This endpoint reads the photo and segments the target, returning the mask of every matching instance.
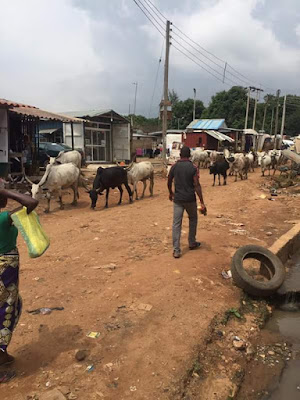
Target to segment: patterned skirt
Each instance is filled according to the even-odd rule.
[[[11,340],[13,331],[17,324],[21,312],[22,302],[20,297],[18,288],[19,284],[19,254],[17,248],[8,253],[0,255],[0,349],[5,351]]]

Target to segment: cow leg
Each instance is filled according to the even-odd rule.
[[[235,182],[237,182],[237,172],[235,172]]]
[[[270,171],[271,167],[269,165],[269,177],[270,175]]]
[[[44,211],[45,213],[49,213],[50,211],[50,207],[51,193],[49,192],[48,191],[46,195],[47,201],[47,207]]]
[[[141,198],[144,198],[144,196],[147,184],[147,179],[145,179],[141,182],[143,182],[143,192]]]
[[[134,202],[133,201],[132,196],[132,192],[128,184],[129,183],[125,183],[125,186],[127,190],[129,197],[130,203]]]
[[[118,187],[118,188],[120,192],[120,198],[118,204],[119,205],[120,205],[122,201],[123,189],[121,185],[119,186]]]
[[[106,199],[105,208],[108,208],[108,204],[109,192],[109,188],[107,188],[106,191]]]
[[[218,178],[219,186],[221,185],[220,180],[220,174],[218,174]]]
[[[64,205],[62,199],[62,193],[61,188],[58,192],[59,199],[60,205],[60,209],[62,210],[64,209]],[[50,205],[50,202],[49,203]]]
[[[78,185],[74,184],[72,187],[73,193],[74,194],[73,201],[71,204],[76,206],[77,204],[78,189]]]
[[[154,179],[153,173],[152,175],[151,173],[150,180],[150,185],[149,187],[150,193],[151,198],[153,195]]]
[[[224,182],[223,180],[223,185],[226,185],[227,175],[226,171],[225,174],[223,176]]]
[[[276,171],[276,167],[274,167],[273,176],[274,176]]]
[[[136,196],[136,200],[139,200],[138,196],[137,187],[137,183],[139,183],[135,181],[133,185],[133,195],[135,192]]]

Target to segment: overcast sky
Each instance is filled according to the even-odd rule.
[[[155,84],[155,78],[158,69],[158,79],[150,114],[156,116],[162,93],[163,70],[164,58],[159,68],[159,60],[163,46],[163,38],[132,0],[0,0],[1,23],[0,28],[0,97],[23,102],[54,111],[113,108],[120,113],[128,113],[129,103],[133,109],[135,87],[132,83],[138,81],[138,89],[136,113],[148,116]],[[179,38],[180,32],[173,28],[173,40],[171,38],[169,87],[177,91],[181,99],[193,96],[193,88],[197,88],[197,97],[207,103],[212,95],[217,91],[230,88],[233,83],[245,86],[250,84],[275,90],[279,88],[284,92],[300,94],[300,0],[152,0],[158,8],[175,26],[219,59],[214,58],[193,44],[194,50]],[[244,76],[239,75],[228,66],[225,85],[177,51],[174,46],[185,52],[194,60],[222,80],[222,59]],[[202,61],[210,65],[205,67]]]

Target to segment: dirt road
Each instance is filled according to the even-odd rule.
[[[90,210],[88,195],[82,191],[78,208],[70,206],[71,196],[67,197],[65,211],[58,210],[58,204],[53,202],[54,212],[43,216],[43,203],[39,208],[42,223],[51,239],[51,247],[41,259],[29,260],[23,240],[19,237],[19,247],[21,255],[21,277],[20,288],[24,304],[23,313],[9,350],[16,358],[15,369],[18,375],[12,382],[0,386],[1,400],[22,400],[56,387],[73,394],[67,396],[84,400],[101,399],[170,399],[176,386],[192,363],[197,346],[205,335],[206,328],[215,314],[224,311],[237,303],[240,291],[221,277],[221,271],[230,267],[231,256],[238,247],[246,243],[269,245],[292,226],[286,220],[296,219],[299,214],[299,199],[279,195],[273,202],[259,197],[265,193],[259,186],[269,178],[261,178],[259,172],[249,175],[249,180],[235,182],[229,177],[227,187],[212,187],[212,178],[207,171],[201,171],[201,179],[209,215],[199,217],[198,238],[203,244],[198,251],[188,251],[187,243],[188,219],[183,220],[183,258],[173,260],[171,241],[172,205],[168,200],[165,178],[156,177],[153,199],[148,197],[129,206],[127,192],[124,192],[123,206],[117,206],[118,193],[111,193],[109,209],[103,210],[104,197],[99,198],[97,211]],[[25,310],[56,306],[64,307],[64,311],[54,311],[49,315],[30,315]],[[82,363],[75,360],[76,349],[86,349],[89,355]],[[85,337],[89,331],[101,332],[98,339]],[[86,371],[87,365],[94,365],[91,372]]]

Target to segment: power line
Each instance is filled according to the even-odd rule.
[[[161,54],[159,60],[156,74],[155,81],[155,82],[151,99],[149,110],[149,119],[151,113],[153,102],[156,89],[158,78],[159,71],[162,59],[162,55],[164,46],[164,40],[162,44]]]
[[[218,78],[216,78],[222,82],[222,83],[226,83],[230,86],[227,82],[224,82],[225,80],[226,79],[234,85],[238,85],[240,84],[227,77],[224,78],[223,73],[220,72],[215,69],[194,54],[188,49],[181,44],[176,38],[172,37],[173,41],[174,41],[180,46],[193,57],[194,57],[208,68],[214,72],[222,77],[222,79]],[[157,27],[151,18],[153,18],[153,15],[145,5],[143,3],[144,10],[142,10],[144,14],[148,13],[147,17],[156,28],[158,29]],[[209,73],[207,69],[203,67],[203,69]],[[158,23],[157,19],[155,19],[156,23]],[[181,51],[182,54],[186,55],[186,54]],[[140,4],[141,3],[143,1],[139,0]],[[214,74],[210,74],[212,75],[216,77]],[[162,28],[161,24],[159,26]],[[199,65],[198,63],[195,64]],[[145,9],[146,13],[144,11]],[[178,49],[177,46],[176,49]]]
[[[173,47],[182,54],[184,55],[200,67],[211,75],[213,76],[221,82],[223,83],[223,80],[211,72],[200,64],[198,63],[192,58],[188,55],[186,54],[181,50],[173,44]],[[228,85],[228,86],[232,86],[226,82],[224,83]]]
[[[207,50],[192,39],[181,30],[174,24],[173,23],[173,27],[183,35],[189,40],[205,52],[216,59],[217,60],[223,63],[224,63],[224,67],[220,65],[207,56],[206,56],[198,50],[202,55],[208,59],[213,63],[224,70],[224,69],[226,62],[227,61],[223,60]],[[258,82],[251,78],[251,79],[242,74],[229,64],[227,62],[227,68],[229,68],[246,80],[246,81],[238,77],[234,74],[227,70],[227,73],[230,74],[248,85],[249,82],[254,82],[258,83]],[[167,19],[165,15],[161,13],[161,12],[155,5],[151,0],[145,0],[162,22],[166,20]],[[261,85],[264,87],[269,90],[273,92],[275,92],[275,90],[264,85]],[[173,33],[180,37],[180,35],[173,31]],[[190,44],[188,45],[192,47]],[[185,39],[180,38],[183,40]]]
[[[164,23],[165,23],[167,19],[150,0],[144,0],[148,5],[149,6],[150,6],[158,18]]]
[[[202,60],[185,47],[178,41],[173,37],[172,36],[172,41],[174,41],[186,51],[195,58],[215,73],[221,76],[221,78],[222,79],[218,78],[223,84],[224,79],[223,76],[223,73],[221,73]],[[235,85],[236,85],[236,82],[227,77],[225,79],[226,79]]]
[[[165,37],[164,32],[163,34],[160,30],[151,19],[150,17],[149,19],[148,13],[147,15],[136,0],[133,0],[135,3],[143,13],[146,17],[151,23],[158,31],[163,37]]]

